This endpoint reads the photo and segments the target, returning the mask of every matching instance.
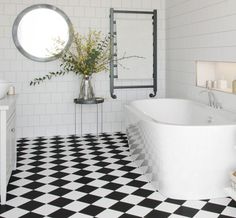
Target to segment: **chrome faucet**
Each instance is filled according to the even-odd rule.
[[[200,94],[203,93],[207,93],[208,95],[208,105],[211,107],[218,109],[222,109],[222,106],[221,105],[217,100],[214,94],[211,89],[206,89],[208,90],[204,90],[200,92]]]

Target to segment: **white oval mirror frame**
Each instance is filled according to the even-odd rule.
[[[50,61],[57,59],[64,49],[68,49],[71,44],[73,35],[72,32],[72,24],[70,20],[66,14],[61,10],[53,5],[45,4],[36,4],[38,5],[33,5],[23,10],[17,17],[13,25],[12,32],[13,40],[17,48],[23,55],[32,60],[37,61],[43,62]]]

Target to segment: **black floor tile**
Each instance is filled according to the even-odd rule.
[[[110,207],[110,209],[117,210],[118,211],[125,212],[129,210],[129,209],[133,207],[133,205],[128,203],[123,202],[119,202],[115,204]]]
[[[192,208],[182,206],[180,207],[174,212],[175,214],[182,215],[188,217],[192,217],[197,214],[199,210]]]
[[[80,212],[91,216],[95,216],[99,214],[100,213],[106,209],[104,208],[92,205],[91,205],[87,207]]]
[[[138,204],[139,205],[144,207],[153,208],[153,209],[158,206],[158,205],[162,203],[161,201],[150,199],[146,198],[148,199],[145,199]]]
[[[163,211],[154,210],[150,212],[150,213],[145,216],[145,218],[166,218],[170,216],[171,214],[172,213],[168,213]]]
[[[201,209],[204,210],[217,213],[221,213],[225,208],[226,207],[218,204],[209,203],[207,204]]]
[[[62,209],[60,209],[55,212],[53,212],[53,213],[49,215],[49,217],[56,218],[67,218],[73,215],[74,213],[75,215],[75,212],[61,208]]]
[[[127,196],[129,195],[124,193],[119,192],[115,192],[117,191],[113,192],[105,197],[113,199],[115,200],[119,200],[118,201],[122,199]]]
[[[91,204],[100,199],[100,197],[93,195],[88,194],[88,195],[85,196],[79,199],[79,201]]]

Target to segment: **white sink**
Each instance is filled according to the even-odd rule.
[[[0,78],[0,99],[4,98],[6,95],[8,91],[11,84],[11,83],[5,80],[1,80]]]

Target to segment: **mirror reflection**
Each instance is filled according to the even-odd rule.
[[[40,61],[48,61],[56,59],[59,54],[70,45],[72,36],[71,31],[71,23],[68,17],[59,9],[53,6],[49,5],[35,5],[26,9],[19,14],[14,23],[13,28],[13,38],[16,46],[21,53],[27,57],[33,60]]]

